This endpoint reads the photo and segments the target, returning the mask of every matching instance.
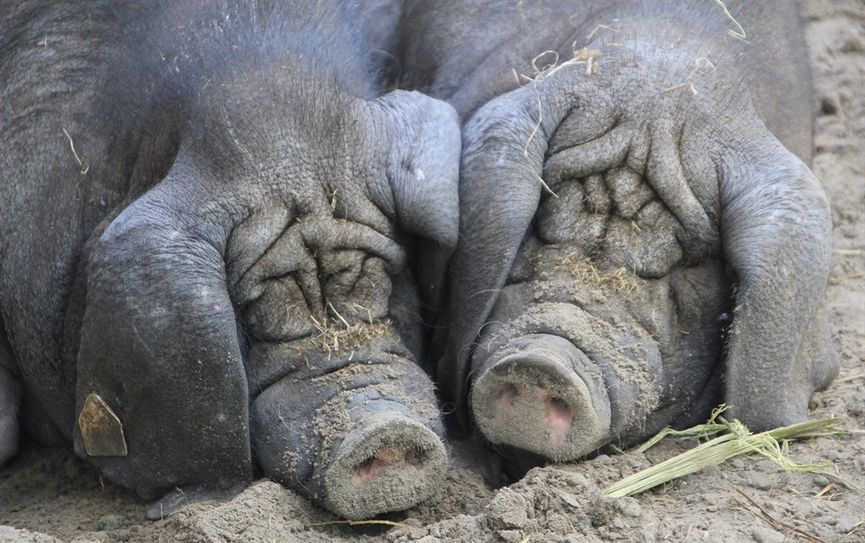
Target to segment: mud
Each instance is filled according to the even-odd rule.
[[[859,0],[804,2],[820,112],[816,124],[815,174],[826,183],[833,206],[835,249],[831,283],[828,293],[832,334],[842,356],[841,374],[828,390],[814,397],[811,417],[838,416],[839,424],[853,433],[790,445],[790,455],[798,461],[831,460],[835,465],[824,474],[796,474],[781,472],[765,458],[741,457],[634,498],[607,499],[598,490],[625,475],[669,457],[694,443],[665,442],[644,454],[607,452],[590,461],[535,469],[522,481],[495,493],[486,487],[477,472],[464,467],[472,461],[458,451],[436,497],[409,512],[382,517],[401,526],[321,524],[336,519],[293,492],[269,481],[258,481],[230,502],[192,505],[166,520],[148,522],[144,517],[146,504],[127,491],[102,481],[98,473],[68,451],[25,444],[21,455],[0,473],[0,541],[205,542],[251,542],[446,541],[571,542],[645,541],[776,542],[806,540],[790,531],[792,527],[827,542],[865,542],[865,351],[865,90],[865,7]]]

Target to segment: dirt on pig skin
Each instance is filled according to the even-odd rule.
[[[865,4],[856,0],[808,0],[802,4],[815,79],[817,112],[813,170],[826,185],[833,207],[835,253],[828,294],[833,336],[842,357],[841,373],[829,389],[814,397],[810,417],[835,416],[849,434],[815,439],[790,445],[790,455],[799,462],[830,460],[835,465],[821,474],[785,473],[761,456],[740,457],[633,498],[608,499],[600,492],[605,485],[693,446],[693,442],[666,441],[646,453],[607,451],[589,461],[533,469],[522,481],[494,492],[485,486],[479,473],[459,450],[435,498],[407,512],[381,517],[397,525],[365,525],[327,524],[336,518],[274,482],[258,481],[229,502],[195,504],[164,520],[148,521],[144,516],[147,505],[129,492],[102,480],[99,473],[65,449],[48,449],[25,443],[20,455],[0,472],[0,542],[283,542],[499,542],[597,542],[620,541],[773,542],[809,540],[794,529],[811,536],[811,541],[852,542],[865,541],[865,380],[865,76]]]

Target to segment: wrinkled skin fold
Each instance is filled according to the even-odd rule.
[[[812,92],[796,7],[726,1],[733,19],[752,32],[744,40],[729,16],[714,2],[650,3],[571,1],[527,3],[482,2],[408,3],[401,33],[405,83],[452,103],[463,119],[463,148],[460,176],[460,240],[449,266],[447,302],[438,338],[437,368],[443,401],[455,405],[451,426],[456,435],[475,428],[500,452],[518,464],[521,458],[575,460],[608,443],[630,444],[669,424],[682,426],[704,418],[712,406],[723,401],[749,428],[761,430],[804,420],[812,391],[827,386],[839,365],[825,328],[824,293],[829,268],[831,223],[826,196],[807,166],[811,147]]]
[[[229,496],[260,474],[286,484],[340,515],[356,519],[410,507],[431,495],[448,462],[431,381],[421,369],[421,293],[438,289],[441,278],[432,266],[414,266],[428,255],[448,253],[456,244],[459,126],[452,106],[410,91],[381,94],[384,77],[371,52],[391,46],[396,13],[386,1],[356,6],[329,2],[290,4],[193,0],[143,5],[91,2],[77,7],[50,0],[0,3],[0,164],[5,174],[0,197],[0,464],[14,455],[21,430],[44,443],[70,443],[110,479],[156,502],[148,514],[158,519],[197,499]]]

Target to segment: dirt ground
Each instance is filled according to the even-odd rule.
[[[849,434],[792,444],[789,453],[798,461],[831,460],[835,465],[824,474],[797,474],[782,472],[766,459],[744,456],[633,498],[611,499],[602,497],[599,488],[692,446],[693,442],[665,442],[647,453],[603,454],[590,461],[535,469],[521,482],[495,492],[487,488],[475,471],[452,467],[437,498],[408,512],[385,516],[403,526],[316,525],[334,518],[278,484],[260,480],[228,503],[194,505],[166,520],[153,522],[143,519],[146,505],[129,492],[101,481],[99,474],[67,450],[48,450],[28,444],[12,464],[0,471],[0,541],[142,542],[159,541],[208,542],[239,542],[456,541],[559,542],[605,541],[753,541],[764,543],[788,541],[865,542],[865,4],[861,1],[808,0],[804,4],[820,113],[816,125],[816,153],[813,168],[826,185],[833,205],[835,248],[829,299],[834,338],[843,359],[839,379],[813,401],[812,417],[835,415]]]

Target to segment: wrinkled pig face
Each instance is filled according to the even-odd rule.
[[[76,450],[91,457],[110,477],[150,497],[178,486],[181,493],[163,500],[156,517],[171,509],[182,496],[226,491],[249,480],[255,462],[265,475],[292,486],[345,517],[360,518],[410,506],[429,496],[446,463],[432,384],[416,364],[420,335],[416,280],[409,260],[419,245],[454,246],[456,234],[456,191],[459,136],[455,115],[448,106],[417,94],[397,92],[373,102],[355,101],[304,131],[303,123],[265,119],[210,124],[200,137],[185,141],[166,179],[123,211],[107,228],[92,251],[79,362],[78,401],[84,422],[76,430]],[[229,131],[231,138],[212,144],[215,129]],[[315,110],[301,118],[315,119]]]
[[[467,375],[466,381],[449,380],[451,399],[468,404],[465,410],[488,440],[506,450],[526,451],[554,460],[573,460],[615,439],[630,443],[663,426],[703,415],[723,392],[742,420],[758,429],[801,421],[813,388],[825,385],[832,372],[826,337],[816,333],[826,276],[829,223],[825,198],[812,173],[768,132],[745,94],[719,76],[694,93],[677,85],[694,65],[665,60],[659,68],[649,58],[632,64],[611,62],[589,76],[583,64],[570,62],[540,75],[533,83],[496,98],[477,111],[465,125],[460,194],[461,216],[460,240],[450,268],[452,330],[439,375]],[[728,352],[722,367],[722,337],[729,318],[733,320],[724,348]]]
[[[720,355],[721,327],[729,293],[725,273],[718,259],[708,259],[695,265],[684,265],[676,235],[679,223],[640,175],[623,167],[550,186],[557,196],[543,196],[532,230],[524,241],[472,359],[472,371],[477,375],[469,401],[477,424],[489,441],[560,461],[577,459],[612,440],[627,441],[646,432],[648,415],[666,406],[691,401],[705,390]]]
[[[537,196],[502,197],[514,202],[522,200],[528,232],[511,239],[514,257],[501,280],[501,290],[482,328],[469,366],[473,379],[467,400],[477,428],[494,444],[560,461],[577,459],[607,443],[643,435],[650,414],[702,394],[720,357],[721,317],[730,294],[719,252],[712,187],[718,184],[716,178],[701,179],[692,192],[681,156],[704,137],[699,130],[683,135],[675,105],[649,104],[634,100],[622,105],[623,82],[592,85],[579,77],[567,90],[573,97],[565,115],[549,127],[538,127],[542,166],[533,181],[521,178],[522,188],[533,182]],[[465,202],[471,202],[471,168],[476,159],[464,157]],[[496,117],[498,104],[494,102],[477,113],[472,123],[489,126],[486,116]],[[562,101],[562,89],[549,92],[546,116]],[[510,168],[519,173],[526,166],[494,165],[496,175]],[[529,87],[502,98],[501,102],[522,92],[544,94]],[[496,138],[486,133],[479,140],[491,143]],[[484,189],[476,188],[480,207]],[[464,232],[479,227],[466,223]],[[542,193],[539,176],[547,188]]]

